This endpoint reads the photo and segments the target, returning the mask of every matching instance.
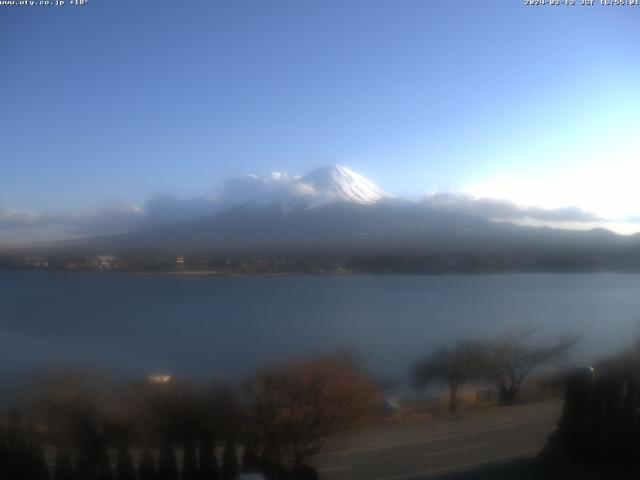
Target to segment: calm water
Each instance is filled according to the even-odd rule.
[[[535,324],[548,336],[568,331],[584,336],[575,361],[594,358],[610,349],[630,344],[640,331],[640,275],[597,274],[586,275],[395,276],[243,278],[201,278],[21,272],[0,272],[0,376],[7,384],[27,371],[46,369],[59,364],[109,367],[128,376],[160,371],[199,377],[241,377],[265,362],[328,351],[341,346],[353,346],[366,354],[369,367],[384,378],[402,381],[412,360],[443,342],[466,336],[484,337],[523,324]]]

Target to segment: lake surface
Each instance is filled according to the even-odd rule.
[[[551,337],[568,331],[584,337],[573,361],[587,362],[611,350],[630,345],[640,334],[640,274],[532,274],[460,276],[351,276],[207,278],[102,274],[24,272],[0,272],[0,379],[8,385],[28,372],[41,371],[60,365],[106,367],[128,376],[141,376],[155,371],[200,378],[225,378],[238,379],[265,363],[330,351],[338,347],[353,347],[364,353],[368,367],[383,378],[402,382],[406,377],[410,363],[442,343],[463,337],[485,338],[527,324],[538,326],[541,336]]]

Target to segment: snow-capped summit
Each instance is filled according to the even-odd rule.
[[[306,175],[300,178],[298,181],[312,187],[313,191],[329,199],[343,201],[353,202],[361,204],[372,204],[392,196],[386,192],[365,177],[341,165],[332,165],[318,168]]]
[[[280,172],[275,172],[265,177],[260,177],[253,175],[227,180],[215,197],[219,206],[231,206],[246,204],[265,206],[265,205],[278,204],[288,208],[294,205],[311,208],[334,202],[349,202],[361,204],[373,204],[392,196],[363,176],[341,165],[333,165],[318,168],[303,176],[295,176]]]

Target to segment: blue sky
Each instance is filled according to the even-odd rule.
[[[92,0],[84,7],[0,7],[1,85],[0,100],[0,210],[60,213],[116,204],[139,205],[160,191],[186,197],[208,193],[223,179],[252,172],[263,175],[273,170],[302,174],[321,164],[346,164],[396,194],[416,198],[428,191],[457,190],[548,207],[575,205],[620,221],[640,212],[634,211],[629,168],[636,168],[640,143],[640,7],[524,6],[522,1],[255,1],[163,2],[108,0]],[[616,191],[617,199],[601,200]]]

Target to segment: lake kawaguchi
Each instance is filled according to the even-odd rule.
[[[585,364],[613,350],[633,345],[640,333],[640,274],[546,274],[415,276],[349,276],[207,277],[28,272],[0,272],[0,378],[5,387],[32,373],[65,366],[107,368],[132,379],[157,371],[199,379],[240,379],[262,365],[352,347],[364,354],[368,368],[381,378],[400,384],[407,379],[410,363],[443,343],[466,337],[483,339],[525,325],[537,326],[541,337],[551,338],[566,332],[582,336],[572,362]]]

